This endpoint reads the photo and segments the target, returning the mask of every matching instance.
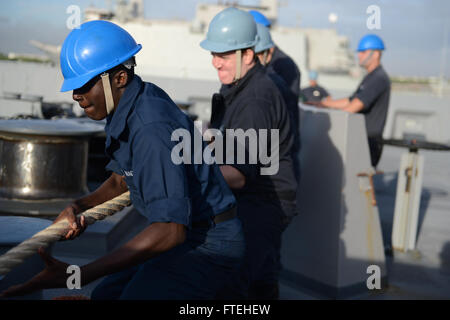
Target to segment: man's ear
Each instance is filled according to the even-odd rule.
[[[377,50],[375,51],[377,55],[377,57],[380,61],[381,60],[382,52],[381,50]]]
[[[244,64],[249,65],[254,61],[255,57],[255,52],[251,49],[246,49],[243,53],[243,60]]]
[[[128,73],[124,70],[119,70],[114,76],[113,81],[117,88],[119,89],[125,87],[128,82]]]

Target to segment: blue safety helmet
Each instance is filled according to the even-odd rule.
[[[318,75],[317,71],[313,70],[312,69],[309,73],[309,80],[316,80],[318,79]]]
[[[249,12],[253,17],[256,23],[258,23],[264,25],[264,26],[269,28],[271,25],[271,24],[270,20],[266,18],[263,14],[258,11],[254,10],[250,10]]]
[[[358,52],[368,50],[384,50],[385,48],[384,44],[380,37],[374,34],[370,34],[363,36],[360,41],[357,50]]]
[[[68,91],[80,88],[93,78],[98,75],[128,60],[141,50],[142,46],[136,43],[132,36],[122,28],[113,23],[106,21],[99,20],[97,21],[91,21],[81,24],[79,29],[72,30],[65,40],[60,53],[60,65],[64,80],[63,84],[61,88],[61,92]]]
[[[257,43],[255,47],[255,53],[259,53],[267,50],[275,46],[274,42],[272,40],[269,28],[268,28],[261,24],[257,23],[257,33],[259,38]]]
[[[205,39],[199,44],[202,48],[212,52],[220,53],[254,47],[258,39],[256,25],[250,13],[233,7],[230,7],[220,12],[214,17],[209,25],[208,31]]]

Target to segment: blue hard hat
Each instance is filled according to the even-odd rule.
[[[257,33],[259,38],[257,43],[255,47],[255,52],[258,53],[265,51],[275,46],[274,42],[272,40],[269,28],[268,28],[261,24],[257,23]]]
[[[270,27],[271,25],[271,24],[270,20],[266,18],[263,14],[258,11],[254,10],[250,10],[249,12],[253,17],[256,23],[258,23],[263,25],[266,27]]]
[[[384,50],[385,48],[384,44],[380,37],[374,34],[368,34],[361,38],[361,39],[358,46],[357,51],[374,50]]]
[[[309,73],[309,80],[316,80],[318,79],[318,75],[317,71],[313,70],[312,69]]]
[[[141,50],[142,46],[136,43],[132,36],[125,30],[113,23],[107,21],[97,20],[81,24],[79,29],[72,30],[65,40],[62,47],[60,55],[60,65],[64,80],[61,90],[62,92],[77,89],[81,87],[96,76],[128,60]]]
[[[220,53],[247,48],[254,47],[258,39],[256,25],[250,13],[233,7],[230,7],[220,12],[214,17],[209,25],[208,31],[205,39],[199,44],[202,48],[212,52]]]

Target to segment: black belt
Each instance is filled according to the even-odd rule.
[[[227,221],[236,217],[237,213],[236,212],[236,207],[233,207],[233,208],[217,215],[211,220],[206,220],[196,221],[192,222],[192,227],[195,228],[208,228],[212,223],[213,222],[216,224]]]

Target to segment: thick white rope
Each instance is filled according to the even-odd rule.
[[[68,222],[66,221],[61,221],[51,225],[36,234],[32,237],[24,241],[1,256],[0,257],[0,275],[5,275],[15,267],[21,264],[27,258],[37,253],[37,250],[41,247],[47,247],[48,245],[61,239],[69,227]],[[89,226],[99,220],[102,220],[120,211],[125,207],[131,205],[130,195],[129,191],[123,194],[101,204],[82,213],[85,218],[85,221]]]

